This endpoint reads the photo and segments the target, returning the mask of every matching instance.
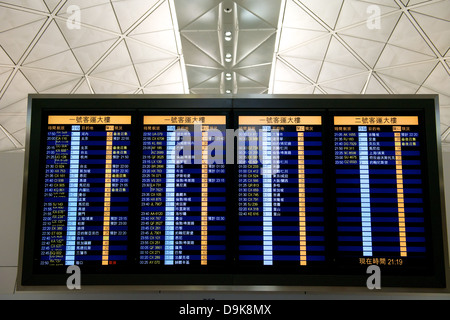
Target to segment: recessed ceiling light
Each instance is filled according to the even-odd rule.
[[[227,41],[231,41],[232,37],[232,33],[231,31],[227,31],[226,33],[225,31],[225,40]]]

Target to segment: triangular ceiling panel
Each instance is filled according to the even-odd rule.
[[[115,13],[119,22],[122,32],[126,31],[140,18],[148,11],[154,7],[158,0],[148,0],[144,1],[140,0],[112,0],[111,2],[114,8]]]
[[[217,62],[214,57],[209,56],[208,54],[203,51],[193,43],[184,37],[181,37],[181,40],[183,48],[185,58],[188,65],[193,65],[216,68],[220,69],[222,68],[221,64]]]
[[[317,16],[317,17],[331,28],[334,29],[336,25],[337,19],[341,11],[341,7],[344,1],[342,0],[323,1],[311,0],[302,0],[301,3],[303,4]]]
[[[24,99],[28,97],[28,94],[32,93],[36,93],[36,91],[29,82],[19,70],[15,75],[4,94],[0,100],[0,110],[12,104]]]
[[[366,68],[358,61],[356,56],[351,52],[339,41],[334,37],[333,37],[330,42],[327,53],[325,57],[325,61],[330,63],[337,64],[349,67],[353,69],[357,69],[366,70]]]
[[[164,85],[181,84],[183,83],[182,75],[180,71],[181,68],[180,63],[174,63],[173,65],[164,71],[161,75],[151,82],[148,84],[147,88],[151,87]]]
[[[153,0],[149,2],[140,0],[144,3],[152,4],[150,14],[142,21],[131,31],[130,35],[168,30],[173,30],[174,27],[172,18],[173,19],[169,5],[169,1],[165,1],[161,3],[160,2],[156,8],[153,3],[155,1]],[[126,0],[122,2],[127,3]]]
[[[406,16],[407,15],[402,15],[391,36],[389,39],[389,44],[431,56],[434,56],[433,52],[417,30]]]
[[[94,78],[89,78],[89,81],[93,89],[94,93],[99,94],[105,94],[109,93],[114,92],[118,94],[124,94],[133,93],[137,90],[132,86],[120,83]]]
[[[280,1],[274,1],[276,0],[268,1],[264,5],[260,5],[263,3],[259,0],[240,0],[236,2],[237,4],[253,14],[254,15],[261,18],[274,28],[276,28],[278,24],[279,13],[280,9]]]
[[[283,58],[285,59],[284,60],[290,63],[295,69],[300,70],[301,70],[302,73],[313,81],[317,81],[319,74],[323,64],[323,61],[319,60],[315,60],[300,58],[287,56]]]
[[[15,5],[19,7],[28,8],[39,11],[47,13],[48,9],[46,5],[41,1],[31,0],[2,0],[1,2]]]
[[[272,30],[250,30],[248,31],[239,31],[238,38],[238,42],[236,54],[236,63],[238,64],[256,50],[258,50],[264,45],[266,41],[270,41],[270,38],[276,33]],[[273,48],[273,43],[269,43],[269,48]],[[265,46],[263,50],[268,49]],[[269,58],[272,59],[272,56]],[[264,61],[267,62],[267,60]]]
[[[42,91],[39,93],[46,94],[66,94],[72,92],[72,91],[81,80],[82,79],[76,78],[73,80],[71,80],[65,83],[62,83],[48,89]]]
[[[4,67],[0,67],[0,91],[2,90],[6,82],[9,78],[11,75],[13,71],[13,68]]]
[[[27,57],[24,64],[27,65],[39,60],[59,54],[71,50],[64,38],[55,22],[51,22],[32,50]],[[68,61],[69,64],[73,61]]]
[[[262,43],[251,51],[246,50],[237,55],[242,59],[236,63],[235,68],[240,68],[246,66],[257,65],[267,63],[272,63],[273,57],[273,53],[274,45],[276,34],[273,34]],[[244,55],[245,51],[247,51],[248,55]]]
[[[37,91],[39,93],[57,86],[61,84],[76,80],[80,80],[82,75],[77,75],[65,73],[57,72],[52,72],[44,70],[36,69],[32,69],[24,68],[22,71],[25,76]]]
[[[254,13],[250,11],[239,5],[237,5],[237,16],[239,23],[239,28],[242,29],[273,29],[277,25],[273,26],[268,22],[262,19]]]
[[[219,16],[219,6],[215,6],[210,10],[206,12],[202,12],[200,16],[196,18],[190,23],[186,26],[182,29],[188,31],[191,30],[217,30],[218,26]]]
[[[270,65],[261,65],[259,66],[252,66],[252,67],[236,69],[236,72],[252,80],[261,84],[265,84],[269,83],[270,79],[270,75],[272,66]]]
[[[415,94],[419,88],[421,84],[417,84],[406,81],[396,78],[383,74],[378,74],[379,76],[384,82],[390,88],[394,94]]]
[[[190,25],[198,19],[202,19],[203,15],[207,14],[209,15],[211,10],[214,10],[223,0],[215,0],[201,1],[193,0],[195,1],[178,0],[174,0],[177,13],[177,17],[178,23],[180,30],[193,30]],[[194,29],[198,29],[195,26]]]
[[[79,63],[84,72],[87,73],[103,56],[114,44],[117,40],[113,39],[112,40],[108,40],[91,44],[73,49],[73,52]]]
[[[177,54],[177,50],[178,50],[174,32],[173,30],[164,30],[160,31],[157,31],[140,34],[135,34],[130,36],[130,38],[135,39],[145,44],[150,44],[148,45],[156,46],[161,49],[174,54]]]
[[[443,94],[450,95],[450,77],[449,75],[442,65],[439,63],[423,84],[423,87],[430,89],[438,93]]]
[[[195,86],[191,85],[191,81],[190,84],[191,92],[202,93],[210,92],[209,93],[215,92],[216,94],[220,94],[219,89],[221,81],[222,75],[221,73],[213,76],[195,85]]]
[[[128,49],[125,41],[121,41],[103,60],[95,69],[90,75],[107,80],[122,82],[130,85],[139,86],[139,81],[137,77],[133,63],[130,57]]]
[[[377,6],[373,9],[379,10],[381,20],[380,21],[380,27],[384,28],[389,27],[384,20],[383,16],[399,9],[397,5],[396,6],[394,1],[389,0],[383,4],[381,1],[367,1],[353,0],[351,1],[344,1],[336,26],[337,30],[348,27],[354,25],[361,25],[361,27],[365,27],[367,31],[375,31],[378,29],[371,29],[367,28],[367,24],[369,21],[369,19],[375,11],[369,6]]]
[[[2,130],[0,130],[0,150],[5,151],[16,149],[16,147],[14,143],[9,139],[8,138]]]
[[[284,19],[283,28],[290,28],[311,30],[322,31],[328,30],[306,12],[296,3],[293,1],[286,1],[286,8],[284,14]]]
[[[384,43],[388,41],[388,40],[395,28],[401,16],[401,12],[396,11],[391,14],[384,16],[380,16],[379,24],[379,28],[368,27],[367,22],[367,15],[365,15],[365,19],[362,23],[354,24],[344,28],[338,28],[337,31],[339,35],[345,35],[352,36],[358,38],[367,39],[372,41],[376,41]],[[356,1],[350,1],[350,3],[354,3]],[[367,3],[365,6],[367,7]]]
[[[278,59],[276,62],[275,75],[274,74],[275,85],[279,82],[285,83],[286,82],[291,82],[303,84],[311,84],[311,83],[294,70]]]
[[[60,0],[44,0],[44,2],[48,8],[50,12],[53,12],[58,4],[62,1]]]
[[[368,73],[363,73],[365,74],[360,74],[356,76],[340,79],[336,81],[330,81],[325,83],[321,83],[321,87],[327,91],[330,89],[337,90],[350,94],[361,94],[364,87],[367,81],[368,77]]]
[[[450,0],[443,0],[445,1],[440,1],[431,3],[427,5],[418,7],[410,10],[413,13],[418,12],[435,18],[450,21],[450,12],[449,8],[450,4]]]
[[[166,84],[157,86],[149,87],[144,88],[143,91],[144,94],[172,94],[178,92],[182,92],[184,91],[183,84],[181,83],[174,83],[172,84]]]
[[[68,0],[58,13],[58,16],[66,19],[70,18],[74,13],[68,9],[75,8],[79,8],[80,12],[81,24],[90,26],[118,33],[121,31],[114,11],[111,2],[108,0],[92,0],[88,1]]]
[[[408,3],[404,5],[412,6],[414,5],[423,3],[431,1],[432,0],[410,0],[406,2]],[[401,1],[405,1],[407,0],[403,0]]]
[[[65,72],[82,74],[82,70],[78,62],[74,56],[71,50],[67,50],[67,51],[56,54],[36,61],[25,65],[27,67],[39,68],[39,69],[59,71]]]
[[[376,69],[406,64],[423,61],[428,61],[434,58],[433,57],[426,55],[422,53],[411,50],[406,49],[388,44],[384,49],[378,60],[376,64]]]
[[[15,63],[18,63],[21,58],[32,42],[39,30],[45,23],[45,19],[38,19],[37,21],[31,22],[28,24],[18,26],[12,29],[0,32],[0,43],[2,47]],[[0,12],[4,9],[2,8]]]
[[[450,21],[438,19],[425,15],[417,13],[412,13],[413,17],[417,20],[423,30],[442,55],[443,55],[449,50],[450,46]]]
[[[333,79],[338,79],[359,74],[365,71],[360,68],[358,68],[340,64],[332,63],[325,61],[323,64],[318,80],[319,83],[326,81],[329,81]]]
[[[195,88],[202,85],[205,82],[207,82],[212,79],[218,76],[220,80],[220,75],[222,74],[222,70],[214,69],[202,68],[191,66],[187,66],[187,71],[190,75],[189,80],[189,84],[190,88]],[[214,81],[216,80],[211,80]]]
[[[214,30],[210,31],[204,31],[200,32],[196,31],[183,31],[182,36],[188,40],[206,55],[217,62],[217,64],[221,64],[222,62],[221,49],[218,42],[218,32]]]
[[[415,83],[420,84],[430,75],[431,71],[435,68],[437,63],[434,61],[429,62],[414,64],[392,68],[389,68],[377,71],[378,74],[383,74],[407,81],[411,81]]]
[[[99,29],[93,28],[83,25],[78,28],[69,28],[65,20],[56,20],[58,26],[64,38],[67,43],[72,49],[82,47],[93,44],[103,42],[114,39],[118,39],[119,35]]]
[[[331,35],[326,35],[328,36],[323,36],[316,40],[310,41],[305,44],[297,46],[294,48],[281,53],[279,54],[285,57],[290,57],[301,58],[311,60],[323,61],[324,58],[331,40]]]
[[[367,94],[387,94],[389,93],[377,79],[373,76],[371,76],[367,85],[366,89],[364,93]]]
[[[326,37],[329,38],[329,34],[326,31],[308,30],[289,28],[283,28],[281,32],[280,41],[278,51],[281,53],[288,52],[300,46],[307,44],[312,41],[316,41],[314,39]]]
[[[25,128],[24,124],[26,123],[26,115],[13,115],[7,114],[9,115],[3,115],[0,119],[0,123],[3,127],[5,129],[9,132],[13,132],[17,131],[17,128]]]
[[[371,67],[374,67],[378,59],[380,54],[383,50],[385,46],[385,43],[373,40],[344,35],[341,35],[341,37],[355,52],[362,59]]]
[[[0,64],[3,65],[9,65],[13,66],[14,64],[13,62],[4,50],[3,50],[0,45]]]

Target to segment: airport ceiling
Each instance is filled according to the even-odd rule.
[[[29,93],[88,94],[305,94],[439,94],[441,131],[444,150],[450,151],[450,0],[224,0],[0,0],[0,152],[24,150],[26,129],[27,97]]]

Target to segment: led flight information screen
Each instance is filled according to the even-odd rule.
[[[125,96],[97,99],[91,97],[31,96],[22,231],[20,287],[66,284],[68,266],[79,266],[85,285],[185,285],[366,286],[367,267],[375,265],[381,269],[384,286],[401,287],[445,287],[442,175],[434,95],[400,99],[356,97],[331,99],[266,97],[257,99],[167,98],[146,97],[138,99]]]
[[[226,182],[225,149],[213,148],[215,143],[224,144],[226,116],[184,116],[168,115],[166,116],[144,116],[143,126],[142,179],[140,246],[139,261],[140,265],[220,265],[226,260],[226,237],[227,205]]]
[[[239,116],[240,133],[238,153],[239,199],[239,262],[250,265],[313,265],[325,261],[324,194],[322,117],[318,116]]]

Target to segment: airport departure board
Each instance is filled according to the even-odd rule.
[[[303,266],[325,262],[325,249],[323,165],[322,116],[296,116],[276,115],[274,116],[239,116],[240,133],[238,153],[239,195],[239,260],[248,264],[273,265],[287,264]]]
[[[435,96],[402,97],[337,97],[333,99],[278,97],[221,99],[180,97],[176,98],[86,97],[32,96],[30,100],[30,124],[28,138],[21,255],[21,287],[66,284],[68,266],[79,266],[85,285],[188,285],[366,286],[368,266],[380,267],[383,285],[395,287],[445,287],[443,203]]]
[[[336,196],[338,247],[341,257],[356,257],[361,264],[374,264],[398,266],[416,261],[426,256],[426,220],[424,208],[424,187],[426,171],[423,165],[423,140],[418,116],[340,116],[334,117]]]
[[[41,215],[40,266],[101,265],[119,264],[128,260],[128,226],[130,195],[129,189],[130,179],[130,135],[131,116],[91,115],[70,115],[64,116],[50,115],[46,126],[45,161],[45,174],[43,183],[40,187],[43,202]]]
[[[144,116],[143,123],[142,184],[140,246],[139,264],[145,265],[219,265],[224,262],[226,255],[226,200],[226,168],[223,162],[225,149],[210,147],[217,143],[221,146],[224,142],[226,125],[226,116],[184,115],[167,115],[165,116]]]

